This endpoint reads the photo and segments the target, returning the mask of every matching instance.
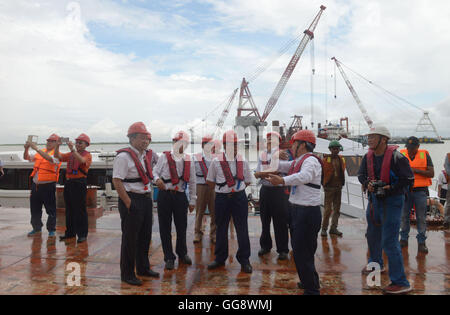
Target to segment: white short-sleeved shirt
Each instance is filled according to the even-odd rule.
[[[38,181],[38,175],[39,171],[38,169],[33,177],[33,182],[36,184],[44,184],[53,183],[53,181]],[[58,167],[59,162],[60,163],[59,159],[55,158],[56,157],[51,156],[52,160],[51,163],[54,164],[55,164],[55,171],[57,171]],[[36,154],[39,154],[37,153],[35,154],[29,154],[28,161],[33,162],[37,161],[36,160]]]
[[[231,187],[225,184],[225,185],[221,187],[216,184],[227,183],[218,157],[215,157],[212,162],[208,172],[207,181],[216,183],[215,189],[216,193],[227,193],[243,191],[246,187],[245,183],[249,183],[253,182],[253,177],[250,171],[249,166],[247,161],[243,160],[244,181],[242,183],[235,179],[235,185]],[[236,175],[236,160],[228,161],[231,172],[234,178]]]
[[[122,180],[127,179],[131,179],[140,178],[138,171],[134,162],[129,153],[124,152],[116,155],[113,166],[113,177]],[[148,193],[152,192],[151,182],[145,186],[142,182],[131,183],[123,182],[124,187],[127,192],[142,194]],[[145,153],[140,154],[138,150],[131,146],[129,148],[135,152],[139,160],[145,171],[147,171],[146,166],[144,161]],[[152,155],[152,167],[157,164],[158,157],[157,153],[153,152]]]
[[[199,184],[206,184],[206,179],[203,174],[200,164],[200,162],[197,157],[197,155],[194,155],[195,165],[196,183]],[[209,170],[213,157],[210,158],[206,157],[204,153],[202,153],[202,157],[204,158],[207,169]]]
[[[154,169],[154,183],[160,178],[164,180],[169,180],[171,179],[169,166],[166,155],[162,154],[157,163]],[[188,185],[189,195],[189,205],[196,205],[196,187],[195,164],[191,156],[190,158],[191,159],[190,168],[190,176]],[[177,173],[179,177],[183,177],[184,167],[184,160],[186,157],[185,153],[182,158],[175,157],[173,153],[171,153],[176,165]],[[185,192],[186,184],[181,178],[177,185],[173,185],[171,182],[165,183],[166,189],[169,190],[175,190],[181,192]]]
[[[278,169],[279,157],[279,150],[277,149],[273,149],[269,152],[265,151],[260,154],[255,172],[268,171],[272,170],[275,171]],[[273,187],[273,186],[270,182],[265,179],[260,179],[260,183],[264,186]],[[263,165],[262,161],[264,152],[267,154],[267,159],[269,164]]]
[[[447,187],[448,183],[447,182],[444,174],[443,171],[441,171],[438,176],[438,185],[441,185],[443,190],[448,190],[448,185]]]
[[[322,168],[320,162],[314,157],[308,157],[303,163],[300,172],[290,175],[284,177],[285,185],[293,187],[290,194],[289,201],[293,204],[303,206],[320,206],[321,202],[321,190],[304,185],[309,183],[321,186]],[[303,155],[292,161],[279,161],[279,171],[283,173],[288,173],[291,167],[292,163],[297,163],[303,156]]]

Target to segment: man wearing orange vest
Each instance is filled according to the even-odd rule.
[[[55,151],[55,156],[62,162],[67,162],[66,177],[64,188],[65,213],[66,219],[66,230],[64,235],[60,237],[60,241],[73,238],[78,235],[77,243],[82,243],[86,241],[88,233],[88,218],[86,206],[87,184],[87,177],[89,168],[92,162],[92,156],[85,148],[90,145],[90,137],[83,133],[75,139],[75,148],[73,144],[70,140],[67,144],[71,152],[63,154],[59,152],[60,140]]]
[[[187,211],[191,212],[194,210],[196,202],[196,180],[194,164],[191,157],[185,151],[190,142],[187,133],[183,131],[178,131],[173,138],[173,150],[164,152],[156,165],[154,171],[155,176],[154,180],[159,190],[157,204],[160,235],[164,254],[165,269],[170,270],[174,269],[174,264],[176,257],[173,252],[172,239],[172,217],[174,222],[177,236],[176,241],[176,253],[181,264],[192,265],[192,260],[188,255],[186,239],[187,227]],[[189,190],[189,201],[185,192]]]
[[[338,154],[343,150],[342,145],[336,140],[330,142],[329,149],[332,155],[325,155],[322,161],[323,163],[323,170],[324,174],[323,179],[323,184],[325,196],[324,207],[324,214],[322,224],[321,236],[326,237],[330,217],[333,212],[331,226],[329,233],[339,236],[342,236],[342,232],[337,229],[340,212],[342,188],[345,183],[345,172],[346,166],[344,158]]]
[[[119,201],[118,205],[120,214],[122,235],[120,263],[121,277],[122,281],[131,285],[142,285],[142,281],[136,277],[136,272],[138,276],[158,278],[160,274],[150,269],[149,254],[149,249],[152,235],[153,207],[151,188],[151,182],[153,178],[153,168],[158,160],[158,155],[151,150],[147,150],[151,140],[151,135],[143,122],[136,122],[131,125],[128,130],[127,137],[129,138],[130,146],[118,151],[113,166],[113,184],[119,196]]]
[[[444,227],[445,229],[449,229],[450,223],[450,174],[450,153],[447,153],[445,160],[444,168],[447,175],[447,181],[448,187],[446,197],[445,210]]]
[[[410,214],[413,207],[415,208],[417,227],[418,233],[417,237],[418,245],[418,251],[424,253],[428,253],[428,249],[425,242],[426,240],[426,223],[427,201],[429,194],[428,187],[431,186],[434,175],[434,168],[431,158],[426,150],[419,149],[420,146],[419,139],[413,136],[407,139],[406,149],[402,149],[401,153],[408,158],[411,168],[414,173],[414,185],[412,191],[408,191],[402,214],[402,220],[400,236],[401,236],[400,245],[404,247],[408,246],[408,240],[410,228]]]
[[[214,201],[215,203],[215,191],[208,186],[206,182],[207,174],[215,152],[213,139],[209,136],[202,137],[202,153],[195,154],[195,165],[197,189],[196,217],[195,224],[195,234],[193,242],[198,244],[201,240],[203,235],[203,218],[207,206],[210,214],[210,239],[212,243],[215,243],[216,237],[215,212]]]
[[[34,167],[31,175],[32,179],[32,183],[30,199],[31,223],[33,230],[28,235],[30,237],[41,233],[42,223],[42,205],[44,205],[48,215],[47,224],[47,229],[49,233],[49,237],[55,237],[56,225],[56,183],[58,182],[61,163],[54,155],[56,146],[60,137],[53,133],[47,140],[46,149],[40,150],[35,143],[27,141],[24,147],[25,149],[23,157],[24,159],[34,163]],[[36,154],[29,154],[29,147],[36,151]]]

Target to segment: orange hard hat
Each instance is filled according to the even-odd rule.
[[[291,144],[295,141],[303,141],[311,143],[315,145],[316,143],[316,138],[314,132],[310,130],[300,130],[293,135],[290,140]]]
[[[238,142],[238,138],[236,132],[232,130],[228,130],[230,131],[226,131],[223,135],[223,143],[228,143],[233,142],[231,143],[236,143]]]
[[[46,140],[49,141],[57,141],[61,138],[56,134],[53,134]]]
[[[277,132],[275,131],[270,131],[272,132],[268,132],[266,136],[268,138],[271,136],[275,136],[279,138],[279,141],[283,140],[282,139],[281,135]]]
[[[135,122],[129,127],[128,131],[127,136],[129,136],[133,134],[144,134],[148,136],[151,141],[151,133],[149,132],[148,131],[144,123],[142,122]]]
[[[172,140],[175,142],[176,141],[184,141],[189,143],[189,136],[186,132],[182,131],[178,131],[175,135]]]
[[[213,139],[210,135],[205,135],[207,136],[202,137],[202,144],[205,143],[211,142]]]
[[[83,133],[79,135],[75,140],[85,141],[89,147],[90,143],[90,138],[85,134]]]

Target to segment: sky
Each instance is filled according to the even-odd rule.
[[[53,0],[0,0],[0,85],[1,123],[0,144],[23,143],[29,134],[38,135],[41,142],[53,133],[74,138],[84,131],[95,142],[125,142],[128,126],[137,121],[144,121],[155,140],[168,140],[177,130],[193,128],[195,135],[212,132],[231,92],[240,86],[243,77],[249,77],[262,65],[271,65],[248,86],[261,113],[302,37],[319,10],[321,3],[327,7],[315,31],[314,45],[308,44],[283,93],[267,121],[278,120],[289,125],[293,115],[302,115],[304,125],[328,121],[339,122],[340,117],[349,117],[351,131],[365,133],[367,127],[358,106],[331,60],[334,55],[346,66],[387,90],[407,100],[416,107],[397,100],[362,79],[349,70],[344,69],[373,121],[387,126],[395,136],[432,135],[414,132],[417,124],[426,110],[441,136],[450,137],[450,64],[447,57],[450,50],[450,0],[333,1],[273,0],[85,0],[75,1]],[[237,107],[236,99],[226,122],[225,130],[233,125]],[[280,49],[295,38],[284,55],[278,58]],[[313,51],[315,73],[311,85]]]

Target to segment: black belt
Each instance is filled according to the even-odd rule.
[[[182,192],[174,190],[160,190],[159,193],[163,193],[165,192],[173,194],[183,194],[186,192]]]
[[[65,179],[68,181],[75,182],[81,182],[83,183],[87,181],[87,178],[86,177],[83,177],[79,178],[69,178]]]
[[[227,197],[230,198],[236,195],[237,194],[241,193],[245,193],[245,190],[240,191],[227,193],[216,193],[216,195],[222,195]]]
[[[128,183],[135,183],[142,182],[142,179],[140,178],[127,178],[123,179],[123,182]]]
[[[141,194],[139,193],[127,192],[130,197],[130,198],[143,199],[145,198],[148,199],[150,198],[150,200],[152,196],[150,192],[149,193],[145,193]]]
[[[322,187],[319,185],[314,184],[310,183],[308,183],[306,184],[304,185],[312,188],[319,189]]]

